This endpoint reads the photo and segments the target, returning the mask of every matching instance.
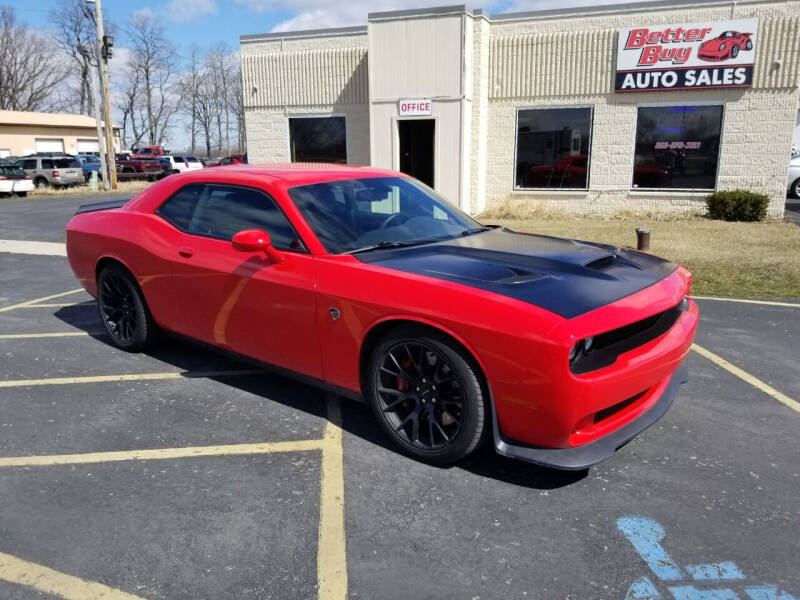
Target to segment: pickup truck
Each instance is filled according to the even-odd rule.
[[[167,153],[162,146],[152,145],[154,146],[140,146],[131,148],[130,152],[130,156],[132,159],[139,158],[153,158],[163,156]]]
[[[159,160],[149,159],[136,159],[132,157],[127,160],[120,160],[116,161],[116,169],[118,179],[146,179],[154,181],[163,174],[164,168]]]

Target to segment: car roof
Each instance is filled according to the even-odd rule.
[[[307,184],[346,179],[378,177],[394,177],[401,175],[394,171],[365,166],[318,163],[288,163],[284,164],[262,165],[235,165],[219,167],[217,173],[228,173],[233,178],[240,180],[251,176],[273,180],[281,180],[291,184]],[[203,171],[195,171],[193,175],[187,174],[183,176],[201,179],[210,174]]]

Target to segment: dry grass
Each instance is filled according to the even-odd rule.
[[[44,190],[37,189],[30,193],[28,197],[44,197],[55,196],[59,197],[66,196],[101,194],[117,193],[124,194],[131,194],[136,193],[149,187],[152,183],[145,180],[137,181],[122,181],[118,183],[118,190],[105,192],[100,184],[97,192],[91,192],[87,185],[83,185],[74,187],[48,188]]]
[[[521,214],[522,218],[509,218],[509,208],[502,207],[482,216],[482,222],[501,224],[515,230],[601,242],[621,246],[636,247],[636,227],[651,228],[651,252],[684,265],[694,273],[693,293],[702,295],[768,298],[800,298],[800,228],[790,223],[733,223],[711,220],[701,217],[619,214],[608,217],[582,217],[532,206]]]

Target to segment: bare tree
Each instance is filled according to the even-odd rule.
[[[89,115],[93,114],[92,97],[90,93],[90,69],[99,62],[99,52],[96,34],[96,25],[94,12],[89,8],[84,0],[64,0],[50,14],[50,20],[54,27],[54,38],[57,45],[65,55],[70,58],[77,72],[78,86],[78,109],[80,113]],[[113,25],[104,18],[104,28],[106,32],[113,35]]]
[[[114,103],[115,108],[122,114],[122,141],[124,147],[129,148],[141,143],[147,132],[143,111],[141,110],[142,92],[142,79],[141,72],[137,65],[134,63],[127,66],[124,79],[124,86],[118,89]],[[131,136],[127,135],[129,126],[131,130]]]
[[[180,95],[177,86],[177,76],[174,57],[175,53],[174,47],[168,42],[160,25],[147,15],[139,15],[133,19],[128,32],[132,51],[132,68],[137,70],[141,78],[142,100],[147,139],[150,144],[163,144],[173,118],[180,107]]]
[[[53,101],[53,93],[62,81],[62,74],[58,68],[57,61],[52,60],[55,49],[51,41],[18,21],[12,7],[0,7],[0,109],[7,110],[30,111],[41,110],[50,106]]]
[[[244,94],[241,68],[237,60],[234,66],[233,78],[229,90],[228,109],[233,116],[236,122],[237,130],[238,152],[246,152],[246,132],[244,116]]]
[[[181,100],[184,111],[189,120],[190,136],[190,149],[192,154],[196,153],[198,130],[199,108],[198,104],[201,88],[207,75],[198,56],[199,52],[197,48],[192,48],[191,53],[188,70],[182,77],[179,84]]]

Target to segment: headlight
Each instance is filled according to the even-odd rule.
[[[569,355],[569,361],[571,365],[582,356],[590,352],[593,346],[594,341],[593,337],[589,337],[577,342],[572,348]]]
[[[722,43],[719,48],[721,50],[725,50],[726,46],[726,43]]]

